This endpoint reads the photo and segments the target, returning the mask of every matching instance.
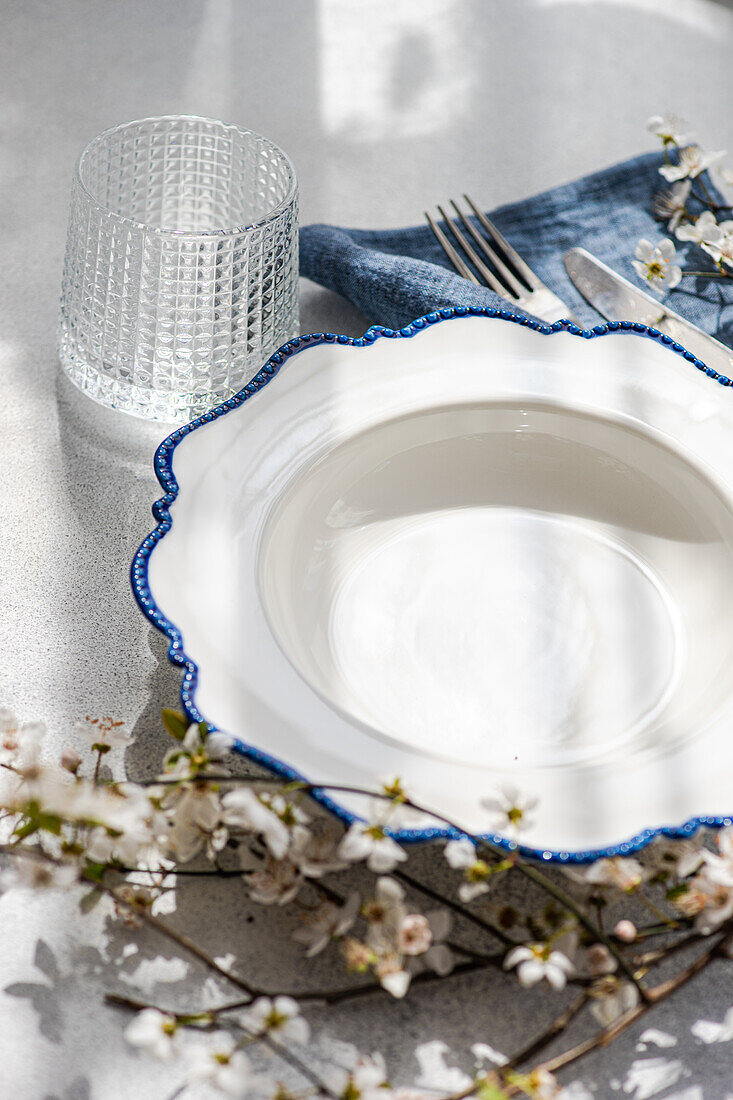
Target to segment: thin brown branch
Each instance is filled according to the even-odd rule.
[[[644,1015],[652,1006],[662,1002],[696,976],[717,956],[724,952],[731,943],[733,936],[729,933],[722,936],[686,968],[668,980],[648,990],[646,1000],[627,1012],[598,1034],[572,1048],[541,1064],[538,1068],[553,1072],[567,1065],[575,1062],[594,1049],[603,1048]]]
[[[587,1003],[589,998],[587,991],[583,991],[549,1026],[542,1034],[534,1039],[512,1057],[504,1068],[512,1068],[517,1067],[528,1061],[541,1051],[559,1034],[566,1029],[570,1022],[577,1016]]]

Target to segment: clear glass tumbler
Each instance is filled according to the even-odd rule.
[[[240,390],[279,346],[298,333],[298,190],[293,165],[278,147],[250,130],[199,117],[170,116],[141,120],[107,130],[92,141],[80,157],[74,178],[61,299],[59,354],[68,375],[82,390],[103,404],[143,417],[171,421],[190,419]]]

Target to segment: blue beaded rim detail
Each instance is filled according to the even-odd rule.
[[[175,431],[161,443],[155,454],[154,469],[165,494],[152,505],[152,512],[158,526],[141,542],[131,565],[131,582],[134,595],[143,614],[169,641],[168,655],[170,662],[182,669],[181,702],[191,722],[207,721],[195,704],[198,670],[195,662],[185,652],[182,634],[157,606],[149,587],[148,564],[151,553],[172,526],[170,508],[180,490],[172,468],[174,449],[190,433],[239,407],[274,378],[286,360],[305,349],[325,343],[334,343],[355,347],[369,346],[379,339],[410,338],[434,324],[464,316],[483,316],[502,320],[529,328],[545,336],[564,331],[583,339],[626,333],[639,334],[668,347],[708,377],[726,387],[733,386],[733,380],[718,373],[666,334],[637,322],[612,321],[586,330],[564,319],[549,325],[507,311],[484,308],[448,307],[430,313],[397,330],[374,325],[359,339],[332,333],[315,333],[294,338],[274,353],[260,371],[241,391],[225,402]],[[542,861],[569,864],[591,863],[597,859],[628,855],[644,847],[658,836],[674,839],[690,838],[700,827],[719,828],[733,825],[733,817],[698,816],[676,825],[645,829],[623,842],[604,848],[575,851],[537,849],[522,845],[497,834],[481,834],[481,838],[508,851],[518,850],[522,855]],[[237,740],[233,747],[238,753],[287,781],[308,780],[287,764],[255,747]],[[401,844],[461,837],[461,831],[446,828],[392,831],[391,835]],[[314,790],[312,797],[348,825],[359,818],[328,795],[325,790]]]

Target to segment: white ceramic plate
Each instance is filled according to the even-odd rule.
[[[167,494],[154,510],[161,523],[139,550],[132,573],[142,609],[171,637],[171,658],[186,667],[182,697],[191,715],[237,737],[244,751],[281,772],[320,782],[374,788],[386,777],[401,776],[415,799],[474,833],[492,835],[496,825],[481,801],[506,782],[539,799],[534,823],[521,840],[546,858],[581,859],[638,847],[657,831],[688,832],[701,820],[718,825],[733,808],[733,395],[705,375],[698,360],[642,326],[610,325],[584,334],[562,322],[551,329],[492,316],[429,317],[398,334],[374,329],[361,341],[321,336],[290,343],[240,396],[170,437],[157,453],[157,470]],[[333,795],[330,805],[346,816],[359,810],[358,800]]]

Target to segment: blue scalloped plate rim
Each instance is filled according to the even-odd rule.
[[[181,703],[191,722],[207,721],[194,703],[199,669],[185,651],[182,634],[156,604],[149,585],[148,564],[152,552],[172,526],[170,508],[180,490],[171,465],[176,447],[190,433],[238,408],[273,379],[287,360],[303,350],[325,343],[333,343],[355,347],[369,346],[379,339],[411,338],[427,327],[459,317],[483,316],[521,325],[548,336],[563,331],[584,339],[631,332],[647,337],[668,347],[712,380],[725,387],[733,386],[733,380],[715,371],[670,337],[651,327],[632,321],[611,321],[586,330],[564,319],[549,325],[503,310],[462,307],[446,307],[430,313],[397,330],[375,325],[359,338],[325,332],[296,337],[281,347],[241,391],[215,408],[177,429],[160,444],[155,454],[154,469],[165,494],[151,506],[157,525],[142,542],[134,557],[131,568],[131,583],[135,598],[143,614],[169,640],[168,657],[171,663],[183,669]],[[603,848],[575,851],[538,849],[522,845],[498,834],[481,834],[481,838],[509,851],[519,851],[522,855],[542,861],[569,864],[589,863],[599,859],[628,855],[644,847],[658,836],[674,839],[690,838],[700,827],[719,828],[733,825],[733,817],[695,816],[680,824],[645,829],[625,841]],[[284,762],[243,741],[235,740],[233,747],[239,754],[288,781],[311,781]],[[465,834],[445,827],[420,830],[395,830],[390,833],[401,844],[455,838]],[[329,796],[325,789],[312,791],[313,798],[348,825],[359,818]]]

